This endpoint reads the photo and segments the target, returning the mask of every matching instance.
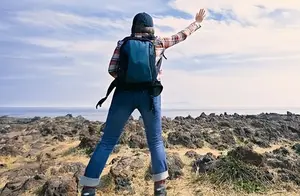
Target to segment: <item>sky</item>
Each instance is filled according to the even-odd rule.
[[[104,96],[112,78],[107,72],[108,64],[118,40],[130,34],[132,18],[139,12],[146,12],[153,16],[157,36],[165,37],[170,36],[182,30],[194,21],[195,14],[202,8],[206,9],[207,15],[200,29],[182,42],[164,52],[168,59],[163,62],[163,76],[162,81],[164,88],[162,95],[162,108],[281,108],[300,107],[300,1],[296,0],[243,0],[145,0],[141,1],[103,0],[54,0],[50,1],[30,0],[20,0],[18,1],[2,1],[0,7],[0,106],[37,106],[94,107],[98,100]],[[111,100],[112,94],[102,107],[108,108]]]

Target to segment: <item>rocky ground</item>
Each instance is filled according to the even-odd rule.
[[[170,175],[168,183],[168,195],[193,195],[198,196],[205,195],[300,195],[300,142],[300,116],[288,112],[284,115],[276,114],[244,115],[229,115],[201,114],[197,119],[190,116],[171,119],[163,117],[163,136],[168,155],[168,163]],[[105,123],[87,120],[80,116],[75,117],[69,114],[65,116],[53,118],[16,118],[4,116],[0,118],[0,196],[29,195],[52,196],[61,195],[76,196],[81,188],[78,184],[78,178],[83,172],[96,143],[100,140]],[[148,151],[142,120],[135,120],[131,118],[126,125],[119,142],[109,160],[102,176],[102,183],[99,187],[99,195],[153,195],[150,168],[150,155]]]

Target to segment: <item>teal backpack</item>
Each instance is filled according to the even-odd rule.
[[[123,39],[123,42],[120,48],[119,64],[117,72],[117,76],[115,80],[111,83],[107,91],[106,96],[97,103],[96,107],[101,106],[115,87],[121,90],[133,91],[140,90],[148,90],[151,97],[157,96],[161,94],[163,87],[157,79],[158,74],[158,70],[162,62],[162,58],[160,58],[157,64],[155,64],[156,58],[155,46],[152,39],[145,38],[141,37],[135,37],[131,36]],[[164,59],[166,57],[163,55]]]

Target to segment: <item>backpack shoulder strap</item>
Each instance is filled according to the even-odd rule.
[[[120,50],[122,47],[123,46],[125,45],[127,41],[134,40],[146,40],[144,41],[148,40],[147,41],[149,40],[145,38],[136,37],[132,36],[128,36],[126,37],[121,40],[122,42]]]
[[[126,36],[128,37],[124,37],[122,40],[123,43],[129,40],[134,39],[134,37],[130,36]]]
[[[124,38],[121,40],[122,45],[121,43],[121,48],[124,44],[125,45],[126,42],[132,39],[132,37],[130,36],[128,36]]]

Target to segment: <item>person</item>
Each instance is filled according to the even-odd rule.
[[[163,196],[167,195],[166,186],[166,181],[169,176],[166,158],[166,154],[162,137],[161,112],[161,96],[160,94],[162,90],[161,79],[162,68],[161,67],[162,58],[165,50],[185,40],[188,36],[200,29],[201,24],[205,17],[205,10],[201,9],[196,13],[195,20],[190,25],[183,30],[172,36],[163,38],[155,36],[154,26],[152,17],[148,14],[144,12],[138,13],[133,19],[131,31],[131,36],[119,41],[115,49],[108,68],[109,74],[115,78],[108,91],[107,96],[97,104],[101,106],[113,88],[116,87],[108,113],[104,129],[102,138],[97,145],[85,170],[84,174],[80,179],[80,183],[83,187],[81,193],[82,196],[91,196],[96,194],[96,187],[100,182],[99,178],[105,166],[109,156],[119,139],[124,127],[132,112],[136,109],[140,112],[144,123],[147,141],[149,147],[151,159],[152,176],[154,183],[154,196]],[[121,78],[125,82],[124,77],[127,77],[126,81],[132,80],[140,80],[145,79],[145,76],[139,77],[136,72],[140,71],[144,74],[146,69],[140,68],[143,63],[148,65],[152,60],[148,61],[148,56],[153,56],[149,51],[142,48],[145,46],[151,49],[151,42],[154,46],[154,58],[156,71],[149,73],[156,78],[152,89],[148,88],[137,88],[133,90],[122,88]],[[127,74],[120,75],[120,66],[125,66]],[[127,57],[122,53],[127,49]],[[133,69],[131,64],[137,64]],[[136,42],[140,39],[145,42]],[[147,40],[152,40],[148,44]]]

